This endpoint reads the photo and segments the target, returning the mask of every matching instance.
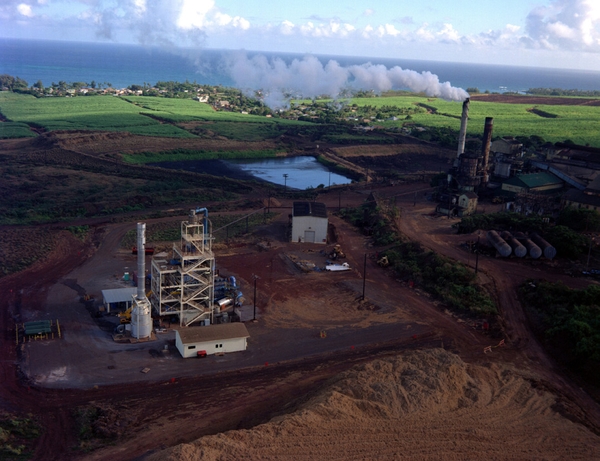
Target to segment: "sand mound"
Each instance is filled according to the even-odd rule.
[[[319,393],[304,404],[295,413],[276,418],[251,430],[232,431],[202,438],[193,443],[181,445],[151,456],[150,460],[231,460],[244,459],[369,460],[373,459],[452,460],[481,459],[496,460],[551,459],[598,459],[600,455],[600,438],[582,426],[563,417],[551,408],[556,401],[551,394],[534,389],[527,380],[504,368],[493,365],[488,368],[467,365],[457,356],[443,350],[411,352],[394,358],[377,360],[354,368],[336,377]]]

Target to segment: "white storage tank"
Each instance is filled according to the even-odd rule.
[[[135,305],[132,309],[132,316],[131,320],[132,336],[137,339],[150,337],[152,330],[152,320],[150,312],[150,305],[146,299],[145,303]]]

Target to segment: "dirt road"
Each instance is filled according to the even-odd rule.
[[[513,363],[516,367],[530,369],[542,378],[536,384],[558,394],[561,411],[600,433],[598,405],[569,379],[548,357],[528,329],[526,319],[516,296],[516,286],[538,268],[495,259],[479,258],[480,279],[496,291],[506,333],[507,347],[495,349],[493,357],[483,353],[483,348],[491,344],[491,339],[441,310],[423,293],[400,283],[375,264],[367,239],[343,221],[332,217],[352,271],[334,280],[315,274],[303,274],[292,268],[286,255],[295,252],[299,257],[319,258],[319,248],[300,250],[283,242],[279,234],[285,227],[289,203],[283,202],[279,222],[259,232],[260,238],[272,238],[273,250],[262,252],[252,245],[226,249],[216,256],[221,266],[236,274],[248,287],[254,274],[260,275],[259,322],[250,332],[256,343],[237,370],[234,362],[221,366],[216,374],[179,374],[175,379],[158,379],[153,382],[132,382],[85,389],[49,389],[33,386],[19,374],[19,358],[15,350],[13,323],[24,309],[44,309],[49,288],[70,275],[97,248],[93,269],[111,270],[121,236],[134,224],[112,225],[96,229],[96,239],[86,245],[75,239],[67,238],[48,260],[22,273],[0,280],[0,291],[10,295],[0,299],[4,334],[1,344],[4,359],[0,368],[2,405],[8,410],[31,412],[39,417],[44,428],[34,459],[59,460],[68,452],[74,458],[103,460],[132,459],[158,449],[229,429],[250,427],[282,412],[290,411],[327,379],[357,363],[411,349],[441,347],[457,352],[465,360],[476,363],[487,363],[491,360]],[[397,195],[402,211],[398,225],[405,234],[442,254],[465,262],[466,256],[458,244],[466,237],[454,235],[448,220],[430,217],[432,204],[421,197],[414,203],[414,185],[386,189],[382,194]],[[119,437],[117,445],[101,448],[90,454],[74,454],[72,448],[77,445],[74,413],[83,406],[98,408],[108,431]],[[321,198],[332,208],[362,203],[370,190],[361,190],[338,196],[330,193]],[[364,273],[363,262],[367,253],[366,302],[360,301]],[[327,330],[327,340],[318,339],[319,330]],[[426,191],[426,185],[416,185],[420,192]]]

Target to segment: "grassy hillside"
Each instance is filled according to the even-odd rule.
[[[494,117],[494,136],[526,136],[537,135],[552,143],[569,139],[578,144],[600,147],[600,107],[576,105],[512,104],[477,101],[471,101],[469,114],[468,135],[482,135],[486,117]],[[432,111],[413,114],[409,121],[427,126],[446,127],[459,130],[462,104],[458,102],[451,102],[438,99],[408,96],[360,98],[352,99],[350,103],[362,106],[368,105],[378,107],[393,105],[400,108],[420,104],[436,109],[435,113]],[[407,122],[404,117],[396,121],[384,121],[379,124],[388,127],[398,127]],[[537,115],[540,113],[546,114],[546,116]],[[530,110],[536,109],[538,114]],[[553,118],[548,115],[557,116]]]
[[[238,113],[239,112],[216,111],[208,104],[188,99],[165,98],[145,96],[128,96],[123,99],[141,108],[143,113],[163,118],[166,120],[177,122],[192,121],[216,121],[260,123],[290,125],[305,125],[305,122]]]
[[[163,124],[152,118],[140,114],[140,109],[133,105],[117,97],[105,96],[99,96],[64,98],[53,97],[43,98],[7,92],[0,92],[0,112],[9,120],[13,122],[20,122],[47,130],[90,130],[127,131],[133,134],[152,136],[179,137],[195,137],[191,133],[170,124]]]
[[[3,91],[0,95],[0,111],[11,123],[0,123],[0,138],[28,136],[32,135],[27,126],[39,127],[48,130],[97,130],[122,131],[149,136],[214,138],[219,136],[234,140],[255,141],[275,138],[291,130],[295,132],[309,130],[318,125],[309,122],[215,110],[210,105],[192,100],[142,96],[121,98],[106,96],[63,98],[38,98]],[[600,147],[600,106],[556,105],[524,103],[511,104],[473,100],[470,106],[468,135],[482,135],[485,117],[494,117],[494,136],[540,136],[546,141],[556,142],[570,140],[578,144]],[[390,128],[397,128],[410,123],[459,131],[462,103],[410,95],[386,97],[356,98],[346,102],[362,108],[370,105],[371,115],[384,111],[386,120],[395,115],[398,120],[372,121],[378,125]],[[342,119],[352,115],[352,111],[335,113]],[[334,129],[332,124],[325,131]],[[385,106],[385,110],[377,111]]]
[[[38,135],[31,130],[27,124],[19,122],[0,122],[0,139],[19,138],[30,137],[34,137]]]

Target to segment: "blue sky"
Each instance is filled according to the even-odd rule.
[[[170,47],[198,47],[416,59],[507,64],[531,66],[600,70],[600,0],[468,0],[443,1],[439,0],[351,0],[343,1],[305,0],[292,2],[263,0],[0,0],[0,33],[1,37],[146,44]]]

